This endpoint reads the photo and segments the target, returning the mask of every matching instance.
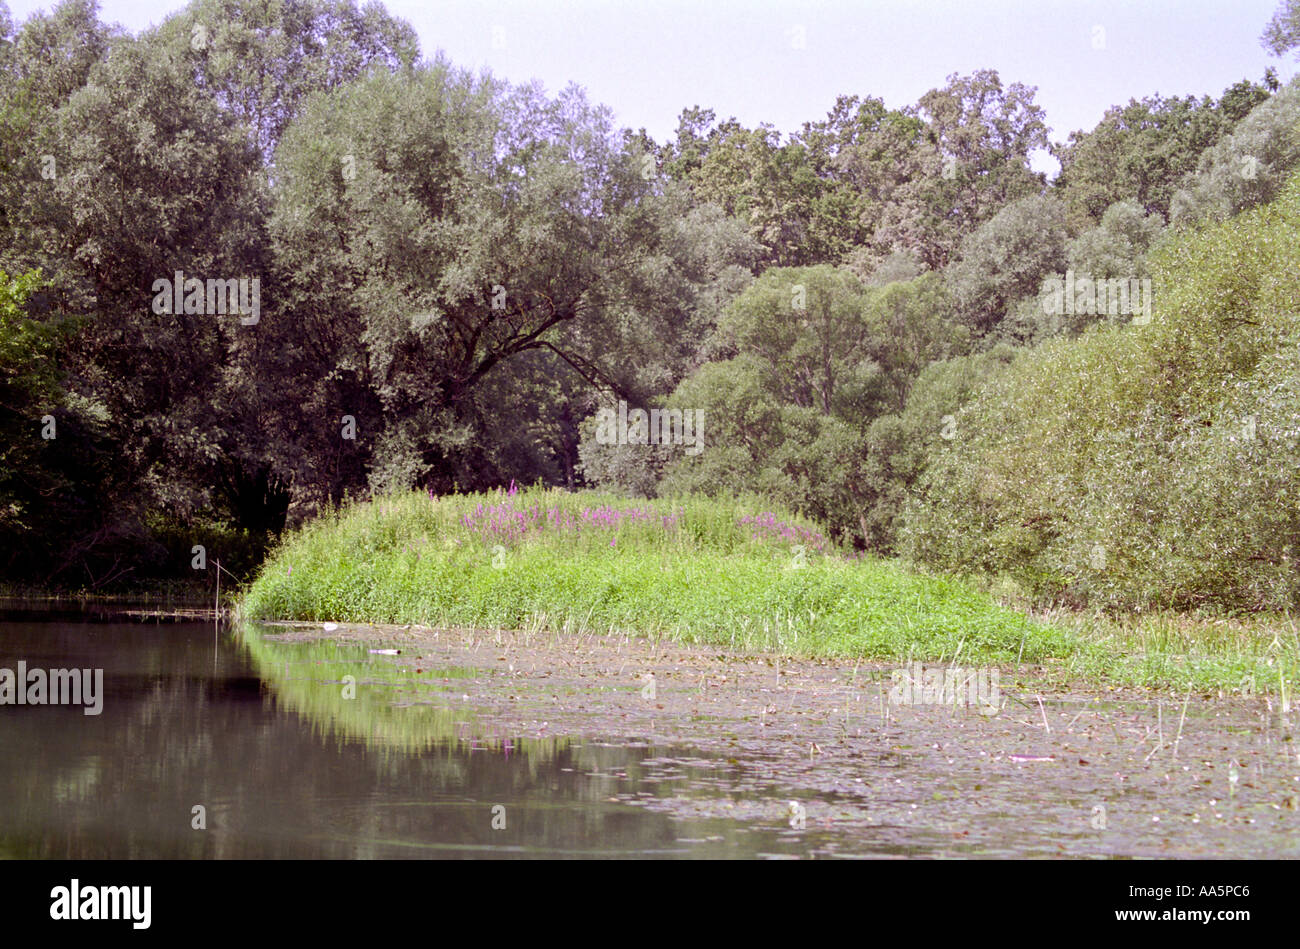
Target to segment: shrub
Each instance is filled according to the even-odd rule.
[[[1238,610],[1291,608],[1298,599],[1293,543],[1300,525],[1294,506],[1300,487],[1300,313],[1300,186],[1297,179],[1276,203],[1163,243],[1150,259],[1155,301],[1151,325],[1094,327],[1077,340],[1054,340],[1021,355],[956,416],[956,437],[937,451],[904,514],[903,547],[911,557],[947,569],[1009,575],[1040,598],[1121,608],[1216,606]]]

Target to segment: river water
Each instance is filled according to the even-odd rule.
[[[240,638],[209,623],[82,622],[76,620],[0,622],[0,669],[102,668],[105,686],[101,714],[87,716],[81,706],[0,706],[0,858],[114,858],[731,857],[798,855],[808,846],[795,832],[725,820],[682,821],[608,798],[638,790],[639,761],[657,756],[689,755],[688,750],[557,738],[483,742],[457,738],[457,721],[432,708],[407,708],[398,727],[375,727],[372,734],[344,736],[313,712],[310,694],[324,688],[303,678],[295,694],[292,679],[269,682]],[[644,790],[670,796],[679,782],[656,780]]]
[[[0,858],[84,858],[871,857],[1300,857],[1300,751],[1293,740],[1296,713],[1273,700],[1204,696],[1010,693],[993,718],[972,709],[887,704],[887,669],[868,673],[856,663],[779,660],[626,639],[368,627],[218,627],[210,622],[120,622],[68,613],[9,613],[0,624],[0,668],[103,670],[102,713],[88,716],[80,705],[0,705]]]

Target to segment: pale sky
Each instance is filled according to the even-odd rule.
[[[1056,142],[1076,128],[1092,129],[1108,106],[1153,94],[1215,96],[1242,77],[1257,80],[1274,64],[1284,82],[1296,73],[1295,61],[1274,59],[1259,46],[1259,35],[1281,0],[762,0],[387,0],[387,10],[413,24],[426,57],[441,48],[454,63],[517,82],[539,79],[551,93],[574,81],[587,89],[590,99],[611,106],[620,124],[645,129],[659,142],[674,136],[680,110],[697,104],[750,126],[766,121],[787,134],[825,115],[839,93],[877,96],[894,108],[908,105],[952,74],[993,67],[1004,81],[1036,86]],[[101,0],[101,17],[137,32],[186,6],[175,0]],[[16,20],[52,5],[46,0],[6,0]],[[1038,155],[1035,167],[1054,173],[1056,162]]]

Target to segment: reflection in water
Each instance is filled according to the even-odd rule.
[[[467,711],[458,708],[457,670],[443,670],[421,682],[362,647],[329,643],[287,644],[251,631],[234,638],[198,622],[158,625],[51,622],[0,622],[0,665],[104,668],[104,711],[88,718],[79,707],[0,707],[0,856],[27,858],[231,858],[464,856],[745,856],[791,849],[785,836],[721,819],[686,822],[607,800],[613,795],[647,789],[657,795],[689,793],[685,780],[642,784],[644,759],[676,753],[670,749],[484,735]],[[192,829],[194,806],[205,808],[206,830]],[[344,698],[345,676],[355,677],[355,698]]]

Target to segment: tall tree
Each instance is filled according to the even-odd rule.
[[[394,71],[412,66],[419,55],[418,40],[411,25],[390,15],[378,1],[359,6],[355,0],[195,0],[182,11],[168,18],[157,30],[156,40],[191,69],[195,83],[247,125],[259,150],[269,159],[287,126],[311,93],[331,89],[364,75],[371,67]]]
[[[917,221],[922,259],[933,268],[942,267],[955,253],[962,239],[1011,201],[1042,192],[1046,179],[1029,167],[1031,151],[1048,147],[1044,109],[1033,101],[1037,90],[1016,82],[1004,87],[996,70],[980,70],[968,76],[950,75],[946,87],[929,91],[918,101],[916,112],[926,122],[941,164],[939,173],[916,180],[906,202]]]
[[[1265,28],[1261,38],[1261,44],[1274,55],[1280,57],[1293,50],[1300,49],[1300,0],[1283,0]]]
[[[1228,88],[1219,102],[1210,97],[1163,98],[1157,95],[1110,108],[1092,132],[1072,132],[1067,144],[1052,149],[1063,168],[1053,185],[1065,200],[1075,229],[1094,226],[1108,207],[1122,200],[1137,200],[1147,213],[1157,213],[1168,219],[1172,200],[1184,177],[1194,171],[1203,152],[1229,132],[1237,122],[1270,95],[1266,87],[1245,81]]]
[[[591,106],[575,87],[550,100],[535,86],[513,87],[487,76],[475,78],[439,60],[398,76],[375,75],[312,101],[287,132],[277,156],[277,203],[273,227],[280,264],[291,274],[285,325],[324,319],[336,328],[311,370],[322,380],[344,373],[376,396],[380,416],[370,442],[372,485],[428,484],[443,489],[465,481],[466,449],[475,434],[473,402],[485,380],[527,353],[547,353],[593,388],[634,400],[645,398],[644,377],[620,357],[630,349],[661,346],[677,332],[701,342],[700,304],[744,254],[744,240],[690,211],[688,195],[646,175],[641,153],[612,128],[608,110]]]

